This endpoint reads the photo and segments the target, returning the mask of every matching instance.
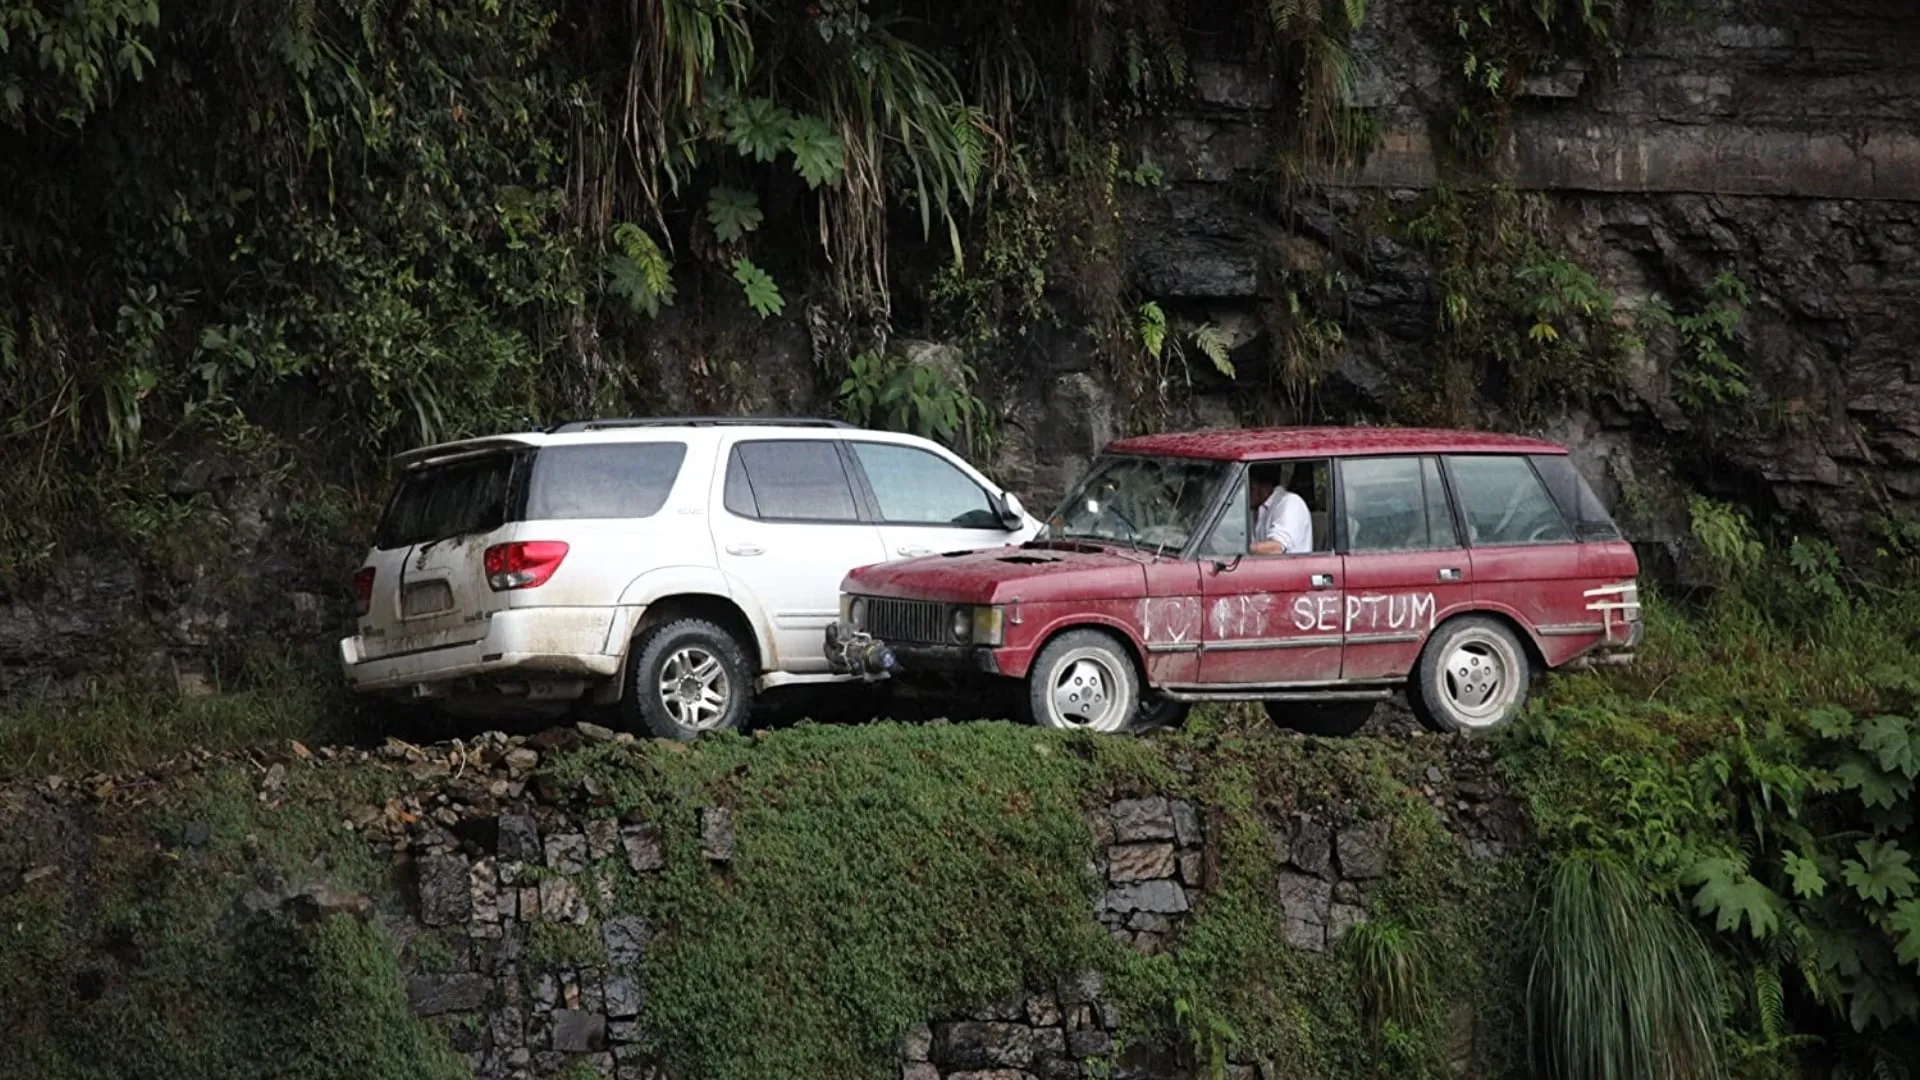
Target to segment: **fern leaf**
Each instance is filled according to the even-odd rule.
[[[606,262],[609,291],[623,299],[637,313],[656,318],[661,306],[671,306],[676,295],[671,273],[671,265],[658,245],[646,231],[630,223],[623,223],[615,228],[613,238],[619,250],[609,255]]]
[[[1756,966],[1753,972],[1754,1003],[1764,1039],[1771,1043],[1780,1039],[1786,1032],[1784,986],[1777,970],[1767,966]]]
[[[1140,307],[1138,320],[1140,337],[1150,356],[1157,361],[1163,356],[1167,327],[1167,320],[1163,309],[1155,302],[1149,301]]]
[[[1217,370],[1231,379],[1236,377],[1236,370],[1229,357],[1229,351],[1218,327],[1211,323],[1200,325],[1193,333],[1193,340],[1196,347],[1212,361]]]

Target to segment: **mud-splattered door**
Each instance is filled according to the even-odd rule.
[[[1335,682],[1340,676],[1342,644],[1343,559],[1337,554],[1249,555],[1218,567],[1202,565],[1204,612],[1199,682],[1212,685],[1281,685]]]

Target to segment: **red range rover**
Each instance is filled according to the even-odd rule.
[[[1517,715],[1536,671],[1630,662],[1641,636],[1636,555],[1560,445],[1527,438],[1460,431],[1383,428],[1286,428],[1155,435],[1116,441],[1091,465],[1036,540],[1016,548],[946,554],[862,567],[843,579],[841,619],[827,629],[828,657],[840,673],[950,686],[956,676],[1018,681],[1020,710],[1041,726],[1111,732],[1171,719],[1195,701],[1260,700],[1277,722],[1326,735],[1358,730],[1377,702],[1401,690],[1425,725],[1442,732],[1495,729]]]

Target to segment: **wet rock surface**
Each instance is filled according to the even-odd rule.
[[[1871,545],[1870,525],[1920,508],[1920,373],[1909,348],[1920,332],[1920,79],[1920,24],[1900,4],[1757,2],[1716,18],[1663,20],[1627,41],[1616,72],[1574,61],[1527,75],[1490,171],[1522,189],[1550,193],[1545,232],[1632,310],[1658,296],[1685,305],[1724,269],[1740,275],[1754,296],[1730,351],[1752,390],[1745,419],[1685,409],[1674,391],[1679,342],[1657,333],[1619,383],[1538,421],[1522,421],[1487,387],[1469,420],[1480,427],[1531,427],[1566,444],[1659,573],[1681,575],[1686,490],[1695,487],[1783,512],[1846,544]],[[1246,387],[1270,375],[1271,335],[1261,317],[1301,280],[1336,271],[1351,283],[1337,307],[1343,343],[1308,404],[1261,401],[1261,420],[1353,422],[1395,415],[1400,387],[1418,383],[1431,366],[1441,291],[1429,257],[1370,224],[1379,208],[1410,207],[1439,181],[1443,136],[1431,118],[1452,115],[1460,61],[1431,4],[1399,0],[1368,4],[1350,100],[1373,111],[1384,137],[1362,168],[1333,176],[1331,193],[1284,202],[1267,197],[1276,88],[1263,70],[1202,47],[1192,56],[1192,92],[1143,132],[1143,153],[1166,173],[1164,185],[1128,194],[1115,272],[1144,298],[1217,325],[1253,328],[1232,350]],[[124,552],[65,553],[46,580],[0,594],[0,694],[84,695],[90,678],[110,670],[183,694],[206,693],[231,643],[270,640],[326,651],[353,623],[342,572],[360,551],[312,552],[276,472],[209,450],[166,482],[172,497],[200,499],[223,531],[182,566],[162,567]],[[984,378],[1004,435],[987,468],[1035,509],[1051,504],[1103,443],[1134,428],[1137,402],[1087,340],[1068,281],[1048,289],[1064,317],[1030,326],[995,353],[964,357]],[[825,412],[808,318],[796,302],[791,318],[705,326],[690,305],[663,310],[636,359],[663,415],[713,413],[716,387],[690,373],[686,357],[721,352],[717,338],[751,340],[752,374],[721,393],[732,412],[797,415]],[[1164,427],[1217,427],[1247,420],[1232,383],[1199,364],[1171,379],[1192,390],[1165,403]],[[961,360],[951,343],[915,340],[899,347],[914,362],[946,370]]]

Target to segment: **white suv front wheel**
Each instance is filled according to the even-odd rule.
[[[689,742],[708,732],[738,729],[750,710],[753,675],[744,650],[728,631],[706,620],[694,618],[673,621],[651,629],[637,640],[622,701],[629,723],[662,738]]]

